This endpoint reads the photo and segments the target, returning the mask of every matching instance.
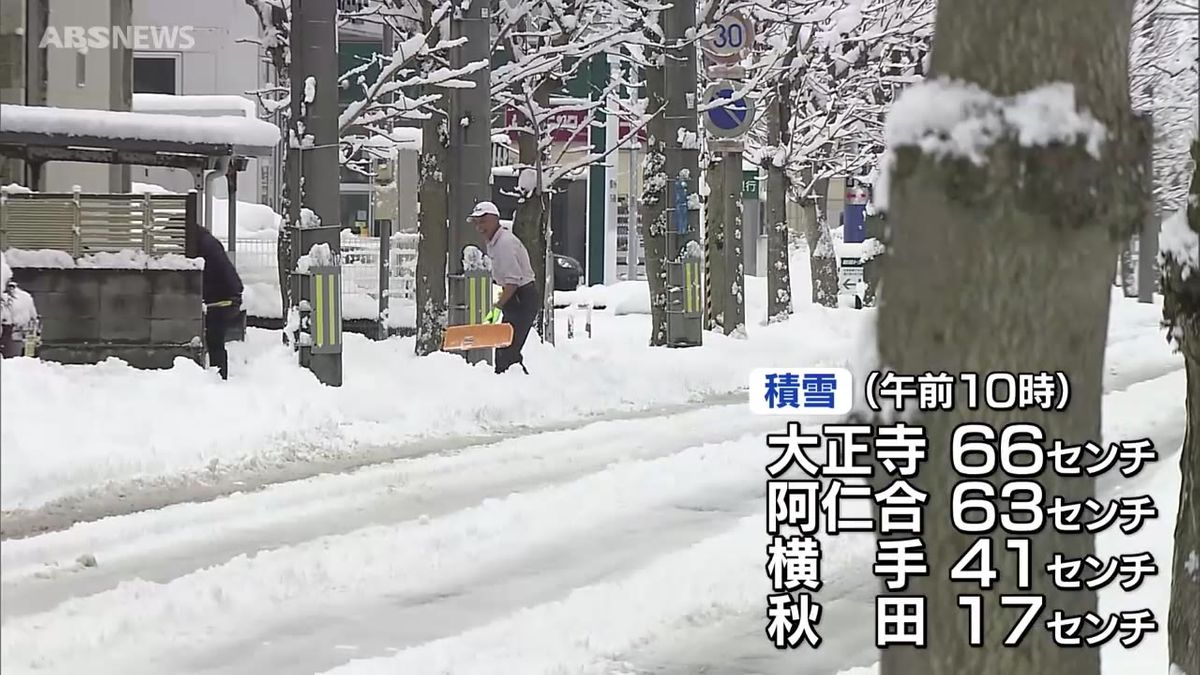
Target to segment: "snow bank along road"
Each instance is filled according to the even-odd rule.
[[[870,542],[843,538],[826,549],[827,625],[843,626],[842,636],[806,658],[774,652],[761,632],[765,538],[762,525],[763,467],[771,458],[761,436],[778,428],[779,420],[752,416],[741,403],[645,419],[597,422],[584,428],[543,433],[268,487],[258,491],[83,523],[66,530],[3,543],[1,656],[5,673],[416,673],[696,673],[702,663],[721,673],[786,672],[828,673],[874,660],[860,605],[875,592],[869,572]],[[1106,437],[1151,435],[1168,461],[1182,434],[1183,375],[1178,365],[1127,360],[1109,376],[1105,404]]]

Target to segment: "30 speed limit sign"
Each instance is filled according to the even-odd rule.
[[[753,43],[755,38],[754,25],[744,14],[735,11],[725,15],[717,21],[712,30],[703,41],[703,48],[714,56],[723,57],[738,55],[748,49]]]

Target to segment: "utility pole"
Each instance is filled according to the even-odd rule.
[[[703,311],[701,276],[702,262],[699,221],[699,145],[697,111],[697,53],[693,36],[696,23],[696,3],[674,2],[662,13],[665,45],[663,62],[666,96],[664,116],[665,138],[666,207],[667,213],[665,239],[667,314],[666,345],[671,348],[702,345]]]
[[[468,270],[464,264],[464,251],[472,245],[482,252],[486,248],[466,220],[476,202],[491,200],[491,184],[490,13],[488,0],[464,0],[455,4],[450,24],[451,40],[465,38],[464,44],[451,50],[451,68],[460,68],[481,61],[489,64],[463,78],[473,83],[473,87],[454,90],[450,97],[448,172],[449,183],[448,264],[448,326],[480,323],[492,305],[492,291],[489,271],[475,266]],[[470,363],[493,362],[492,349],[477,349],[463,353]]]
[[[338,74],[336,3],[292,0],[292,29],[290,39],[292,60],[290,81],[293,129],[297,136],[290,144],[300,146],[288,152],[288,178],[291,197],[287,227],[291,229],[288,268],[292,285],[291,297],[299,300],[297,307],[300,317],[299,356],[301,365],[309,368],[321,383],[340,387],[343,379],[342,352],[340,222],[340,165],[338,147]],[[311,255],[312,264],[302,271],[298,267],[300,256]],[[310,210],[320,223],[304,217],[303,209]],[[328,256],[317,254],[322,243],[328,247]]]

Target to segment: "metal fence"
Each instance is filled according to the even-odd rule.
[[[342,257],[342,296],[368,296],[377,300],[379,296],[380,276],[380,238],[344,234],[341,241]],[[244,284],[266,284],[278,289],[279,280],[278,271],[277,244],[274,239],[238,239],[236,265]],[[415,301],[415,276],[418,234],[413,233],[397,233],[392,236],[389,247],[388,276],[388,297]]]
[[[0,195],[0,249],[49,249],[65,251],[74,257],[103,252],[115,252],[125,249],[139,250],[151,255],[184,254],[186,242],[187,195],[135,195],[85,194],[76,193],[12,193]]]

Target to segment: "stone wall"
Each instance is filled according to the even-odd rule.
[[[39,357],[64,363],[95,363],[114,355],[138,368],[169,368],[178,356],[190,358],[203,366],[205,359],[203,340],[202,270],[165,269],[14,268],[14,281],[33,296],[41,318],[42,332]]]

